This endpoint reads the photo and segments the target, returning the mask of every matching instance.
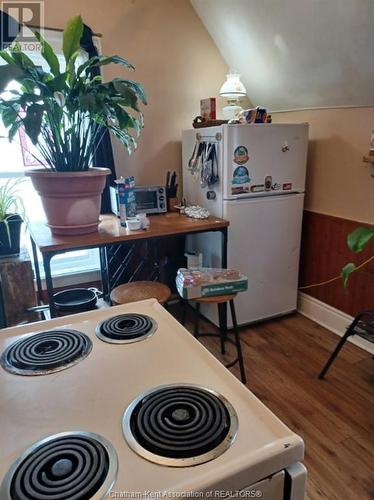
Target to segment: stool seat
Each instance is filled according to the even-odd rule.
[[[204,304],[204,303],[217,304],[228,302],[236,297],[236,294],[231,294],[227,295],[221,295],[205,297],[200,297],[192,299],[193,301]]]
[[[155,298],[160,304],[164,304],[167,301],[171,294],[170,288],[166,285],[162,283],[150,281],[137,281],[120,285],[112,290],[110,296],[111,300],[114,305],[118,305]]]

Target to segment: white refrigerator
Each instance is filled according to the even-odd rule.
[[[237,322],[241,325],[289,313],[296,309],[299,260],[304,197],[308,138],[308,124],[255,124],[251,125],[227,125],[183,131],[183,195],[189,204],[197,204],[207,208],[211,214],[229,220],[228,247],[228,266],[238,269],[248,277],[248,292],[238,294],[236,302]],[[188,237],[187,246],[189,251],[200,251],[203,255],[203,265],[207,267],[221,267],[220,234],[208,233]],[[210,178],[214,182],[207,186],[206,165],[195,159],[200,143],[214,144],[216,155],[215,165],[207,163],[215,175]],[[207,318],[218,325],[217,312],[215,306],[206,306],[201,310]]]

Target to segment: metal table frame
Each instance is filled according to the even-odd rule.
[[[103,297],[108,303],[110,300],[110,287],[108,263],[107,246],[121,245],[125,242],[122,239],[121,241],[102,244],[96,244],[84,246],[79,245],[75,248],[46,251],[42,251],[43,265],[45,273],[47,292],[51,318],[56,317],[56,310],[53,298],[54,291],[51,270],[51,261],[53,257],[59,254],[65,253],[79,249],[84,250],[94,248],[98,248],[100,253],[100,265]],[[176,238],[180,237],[184,238],[189,235],[211,232],[220,232],[222,236],[221,241],[221,250],[222,268],[227,268],[227,262],[228,226],[212,229],[206,229],[199,231],[190,231],[181,233],[156,236],[148,236],[145,231],[143,240],[159,240],[167,238]],[[36,279],[38,303],[42,303],[42,285],[39,264],[37,256],[37,247],[31,234],[30,234]],[[227,322],[227,310],[224,314],[224,321]]]

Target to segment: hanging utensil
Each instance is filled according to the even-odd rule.
[[[204,150],[202,162],[201,177],[200,183],[202,188],[204,188],[208,185],[211,173],[211,162],[210,157],[212,146],[210,143],[206,143],[205,149]]]
[[[197,166],[199,162],[200,156],[202,152],[203,147],[203,143],[199,142],[196,142],[194,146],[193,152],[191,157],[189,161],[188,162],[188,168],[193,174],[196,170]]]
[[[211,146],[210,156],[211,166],[210,176],[208,182],[208,186],[210,187],[217,183],[219,179],[218,172],[218,164],[216,151],[216,147],[213,143]]]

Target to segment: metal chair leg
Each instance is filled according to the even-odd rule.
[[[246,382],[246,376],[243,358],[240,340],[239,332],[237,322],[235,308],[233,299],[229,301],[231,314],[233,325],[233,329],[235,338],[235,342],[237,350],[241,379],[242,383],[245,384]]]
[[[220,304],[217,304],[218,309],[219,323],[219,333],[221,348],[221,353],[223,356],[226,352],[225,347],[225,341],[227,333],[226,331],[226,327],[223,315],[222,304],[218,303]]]
[[[195,319],[194,332],[194,336],[196,339],[199,335],[199,331],[200,313],[200,303],[196,302]]]
[[[355,335],[355,328],[361,319],[366,313],[362,313],[357,316],[349,326],[345,334],[340,340],[336,346],[336,347],[318,376],[319,379],[323,379],[325,375],[339,353],[345,343],[349,337]]]
[[[352,335],[348,329],[344,336],[340,339],[336,347],[318,376],[319,379],[323,379],[328,370],[340,351],[347,340],[351,335]]]

